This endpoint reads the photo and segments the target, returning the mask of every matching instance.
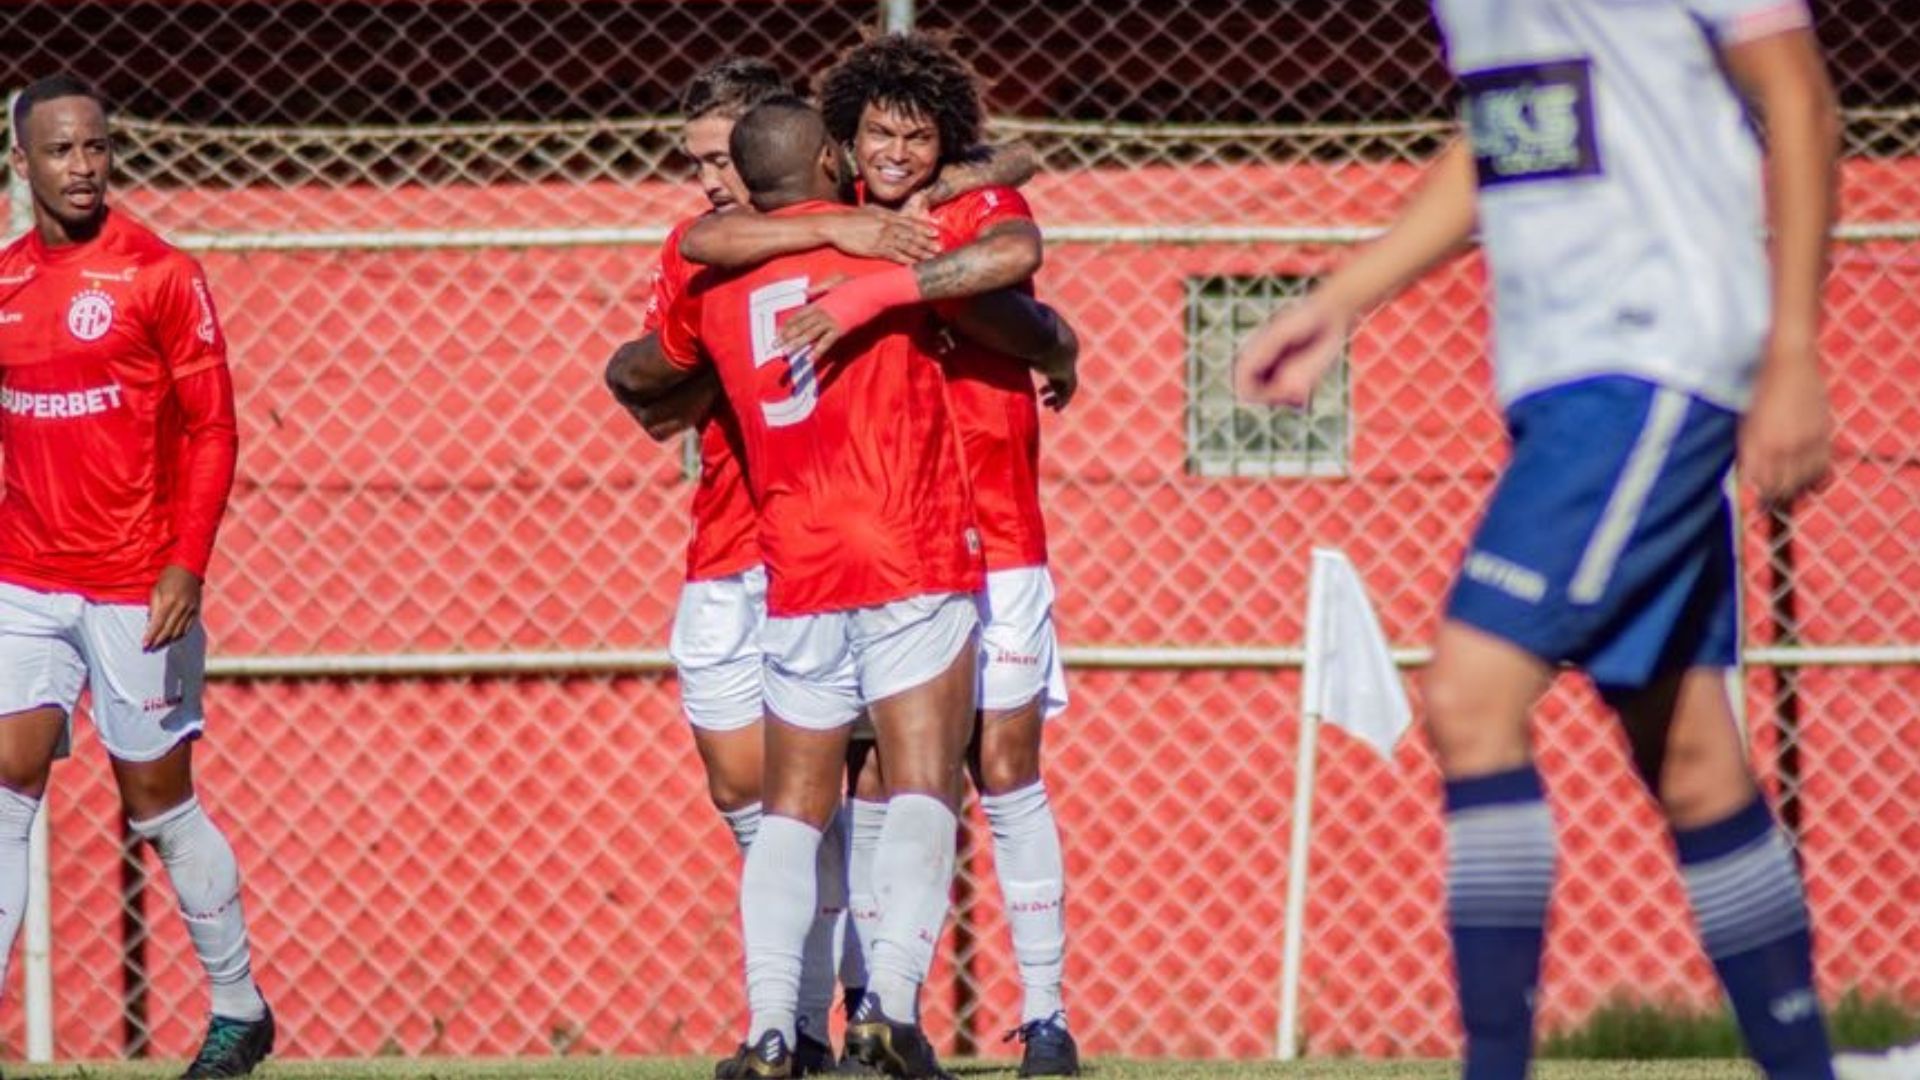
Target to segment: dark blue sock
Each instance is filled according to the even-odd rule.
[[[1546,915],[1555,869],[1555,833],[1538,773],[1529,765],[1514,771],[1446,783],[1449,844],[1449,925],[1454,949],[1459,1000],[1466,1041],[1464,1080],[1524,1080],[1532,1052],[1534,996],[1538,981]]]
[[[1724,820],[1698,829],[1674,830],[1683,875],[1705,947],[1732,1004],[1750,1053],[1771,1080],[1833,1080],[1831,1056],[1822,1009],[1813,984],[1812,947],[1802,886],[1794,859],[1763,798],[1757,797],[1749,806]]]

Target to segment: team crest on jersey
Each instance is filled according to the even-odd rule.
[[[80,292],[71,299],[65,322],[70,333],[77,339],[84,342],[96,341],[106,334],[112,326],[114,315],[114,302],[112,297],[104,291],[89,288]]]
[[[1466,124],[1475,155],[1481,187],[1599,175],[1602,169],[1595,126],[1591,65],[1586,58],[1478,70],[1461,75],[1465,98]]]

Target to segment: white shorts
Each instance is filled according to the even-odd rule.
[[[745,728],[760,720],[763,713],[763,657],[759,640],[766,621],[766,573],[757,565],[733,576],[685,583],[682,590],[670,638],[669,652],[678,672],[683,711],[694,728],[721,733]]]
[[[1044,694],[1043,716],[1050,718],[1064,711],[1068,704],[1068,691],[1052,614],[1055,591],[1048,568],[1044,565],[988,572],[986,589],[977,596],[982,624],[980,678],[978,700],[983,710],[1010,710],[1022,708]]]
[[[90,714],[101,741],[113,758],[142,763],[163,757],[183,740],[199,736],[204,731],[203,692],[206,646],[204,630],[196,619],[182,638],[157,653],[144,651],[141,645],[148,621],[148,605],[95,603],[73,593],[48,593],[0,582],[0,716],[53,706],[72,714],[84,687],[91,690]]]
[[[850,611],[767,620],[761,643],[766,653],[765,678],[767,708],[782,720],[807,730],[833,730],[853,723],[868,705],[929,682],[948,668],[963,649],[973,645],[979,617],[971,594],[932,594]]]

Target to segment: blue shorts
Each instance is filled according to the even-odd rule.
[[[1549,662],[1581,666],[1601,689],[1637,689],[1676,669],[1733,666],[1739,642],[1738,588],[1732,515],[1724,485],[1735,455],[1739,415],[1677,390],[1626,377],[1603,377],[1551,388],[1516,401],[1507,412],[1513,454],[1471,544],[1448,602],[1447,616],[1504,639]]]

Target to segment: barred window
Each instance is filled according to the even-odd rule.
[[[1349,374],[1345,349],[1331,373],[1323,380],[1305,411],[1247,405],[1234,398],[1231,369],[1235,348],[1281,303],[1303,296],[1312,283],[1310,277],[1283,275],[1235,276],[1217,275],[1186,278],[1187,424],[1187,472],[1202,476],[1304,476],[1339,477],[1348,475],[1350,451]]]

